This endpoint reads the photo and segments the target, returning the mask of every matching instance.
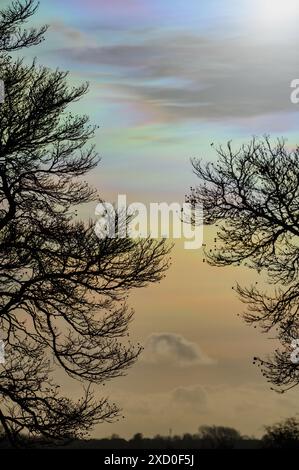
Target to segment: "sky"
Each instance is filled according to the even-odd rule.
[[[212,161],[216,159],[215,146],[232,140],[234,147],[246,142],[253,136],[285,137],[290,148],[298,142],[299,106],[290,101],[290,81],[299,77],[298,30],[299,8],[294,0],[150,0],[42,0],[33,22],[37,25],[46,23],[50,26],[44,42],[26,53],[26,61],[36,56],[39,64],[70,71],[69,82],[76,85],[88,80],[90,93],[74,106],[75,112],[88,114],[92,122],[100,126],[96,133],[95,142],[102,160],[99,166],[89,177],[89,181],[98,188],[104,200],[115,201],[118,194],[126,194],[129,201],[152,202],[183,202],[185,195],[196,182],[189,159],[197,157]],[[145,346],[144,354],[126,376],[106,384],[105,393],[122,406],[125,419],[115,423],[96,426],[93,436],[99,437],[116,433],[126,437],[141,432],[147,435],[194,432],[203,424],[232,425],[245,434],[261,435],[264,426],[299,412],[296,391],[281,396],[273,392],[252,363],[253,355],[267,355],[273,347],[273,341],[245,325],[238,315],[244,308],[231,289],[236,281],[246,284],[256,281],[256,275],[243,268],[214,268],[204,263],[202,250],[185,250],[182,241],[177,241],[172,256],[172,265],[163,283],[133,293],[129,301],[136,312],[131,328],[132,337]],[[65,389],[72,395],[78,392],[73,383],[65,382]],[[213,235],[213,229],[204,229],[204,240],[209,241]],[[93,217],[92,207],[83,215]]]

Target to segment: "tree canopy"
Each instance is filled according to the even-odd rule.
[[[272,287],[265,292],[257,287],[257,283],[253,286],[245,288],[237,284],[236,291],[248,308],[244,315],[245,320],[248,324],[260,326],[263,333],[273,332],[280,344],[271,357],[265,359],[255,358],[267,379],[274,384],[276,389],[284,390],[299,384],[299,363],[291,360],[294,341],[299,338],[298,308],[299,288],[298,274],[299,268],[299,147],[290,150],[283,139],[272,142],[268,136],[263,139],[255,139],[235,150],[230,141],[227,146],[218,148],[216,162],[204,164],[200,159],[192,161],[195,174],[200,178],[199,187],[192,188],[187,200],[193,204],[198,203],[203,205],[205,224],[217,225],[216,247],[205,252],[208,262],[214,266],[243,265],[265,274]]]
[[[80,220],[76,215],[77,206],[86,203],[96,203],[100,196],[82,179],[86,173],[97,166],[99,159],[94,147],[88,144],[96,128],[90,125],[88,116],[78,116],[67,112],[68,106],[84,96],[88,88],[87,84],[71,88],[67,85],[67,73],[58,70],[52,71],[35,63],[26,66],[21,59],[13,59],[7,52],[38,44],[47,28],[22,30],[24,22],[37,10],[34,1],[16,2],[0,13],[1,78],[5,85],[5,100],[0,107],[0,328],[5,345],[6,363],[0,367],[0,421],[6,436],[14,446],[20,444],[22,432],[38,439],[58,442],[81,436],[97,423],[115,419],[119,414],[119,407],[107,399],[97,397],[92,386],[121,375],[134,363],[141,349],[127,341],[128,329],[133,313],[126,303],[129,290],[161,280],[168,265],[167,257],[168,249],[163,242],[125,238],[98,238],[94,231],[94,223]],[[77,401],[63,395],[54,376],[58,367],[70,377],[83,383],[83,397]]]

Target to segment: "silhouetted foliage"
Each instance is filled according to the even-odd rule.
[[[117,405],[109,403],[107,398],[95,399],[91,386],[121,375],[135,362],[141,348],[121,339],[128,336],[128,327],[133,315],[126,302],[128,290],[161,280],[167,265],[165,255],[168,251],[164,243],[148,240],[97,238],[92,222],[86,224],[76,218],[75,206],[98,200],[97,194],[81,178],[98,164],[99,159],[93,147],[85,147],[95,130],[88,122],[88,118],[65,113],[67,106],[81,98],[87,92],[87,85],[71,88],[66,85],[66,73],[23,63],[8,56],[7,51],[38,43],[45,29],[21,32],[20,25],[36,10],[33,1],[27,1],[23,4],[15,1],[10,8],[0,13],[0,45],[2,49],[1,79],[5,82],[5,101],[0,107],[0,327],[5,344],[6,362],[0,369],[0,421],[7,437],[13,445],[18,445],[24,433],[34,438],[35,443],[51,440],[58,442],[81,437],[96,423],[113,420],[120,413]],[[83,398],[76,402],[61,395],[52,375],[56,365],[72,378],[85,382]]]
[[[38,6],[34,0],[27,0],[23,2],[17,1],[13,1],[11,5],[5,9],[1,10],[0,15],[0,52],[9,52],[34,45],[38,44],[42,41],[43,36],[47,29],[46,25],[37,30],[36,28],[24,29],[22,28],[23,24],[34,14]]]
[[[262,438],[262,446],[266,448],[287,449],[299,449],[299,423],[298,419],[293,418],[289,418],[284,421],[280,423],[270,426],[265,427],[266,433]]]
[[[201,426],[196,434],[185,433],[184,435],[165,436],[161,435],[157,435],[153,437],[145,437],[142,433],[137,433],[130,439],[125,439],[114,433],[109,437],[100,439],[78,440],[73,440],[64,447],[77,449],[81,448],[92,449],[165,449],[236,449],[299,449],[299,422],[297,418],[288,418],[281,422],[270,426],[265,426],[266,433],[259,439],[242,435],[234,428],[222,426]],[[0,448],[8,447],[9,443],[0,440]]]
[[[80,449],[78,448],[95,449],[172,449],[251,449],[261,447],[261,440],[240,435],[240,433],[232,428],[217,426],[204,426],[200,428],[199,433],[195,434],[186,433],[182,436],[178,435],[170,436],[157,435],[153,437],[146,437],[139,433],[135,434],[131,439],[126,439],[114,434],[109,438],[82,440],[75,440],[65,446],[67,448]],[[7,447],[8,444],[3,443],[1,447]]]
[[[299,381],[299,364],[291,361],[292,341],[299,338],[298,307],[299,287],[298,281],[299,263],[299,147],[289,152],[284,140],[278,140],[274,146],[268,137],[263,140],[254,140],[234,151],[230,142],[226,148],[220,147],[217,151],[218,157],[217,162],[204,164],[199,160],[193,160],[194,173],[202,180],[198,188],[191,188],[191,193],[186,200],[190,202],[203,204],[205,223],[219,226],[214,248],[206,252],[207,261],[214,266],[243,265],[248,266],[267,275],[270,283],[276,284],[272,293],[260,291],[256,285],[248,288],[242,288],[238,283],[236,290],[242,301],[249,307],[243,318],[250,324],[258,324],[263,332],[274,331],[281,344],[281,349],[276,350],[271,358],[264,360],[256,358],[266,378],[282,391],[297,385]]]
[[[230,449],[235,447],[236,442],[240,441],[242,438],[239,432],[233,428],[220,426],[201,426],[199,429],[199,438],[201,442],[201,447],[209,449]]]

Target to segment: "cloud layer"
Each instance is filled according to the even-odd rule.
[[[115,94],[131,100],[137,105],[150,107],[165,122],[211,119],[212,120],[248,118],[283,112],[296,111],[290,100],[290,82],[299,73],[299,62],[296,48],[290,48],[288,42],[282,41],[276,44],[264,42],[260,39],[226,37],[222,38],[210,35],[199,36],[191,33],[162,33],[158,30],[138,35],[131,42],[93,47],[66,49],[58,51],[62,56],[70,58],[74,61],[101,69],[109,67],[111,76],[110,85]]]
[[[117,401],[125,409],[126,419],[117,425],[106,425],[107,433],[117,432],[128,437],[137,432],[142,432],[146,435],[154,435],[158,433],[167,435],[171,427],[173,434],[195,433],[201,425],[220,425],[233,427],[245,434],[259,436],[264,433],[264,426],[272,424],[290,416],[294,416],[298,410],[298,401],[295,392],[291,392],[287,395],[278,395],[269,389],[253,383],[248,383],[241,386],[232,387],[225,384],[214,387],[197,384],[190,386],[181,386],[168,391],[153,394],[119,393],[116,397]],[[103,425],[101,425],[101,432],[103,432]]]

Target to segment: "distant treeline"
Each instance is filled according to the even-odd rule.
[[[241,433],[233,428],[221,426],[201,426],[196,434],[173,435],[165,436],[157,435],[151,438],[145,437],[140,433],[135,434],[131,439],[125,439],[115,434],[108,438],[96,439],[89,439],[73,440],[69,443],[64,442],[64,448],[70,448],[77,449],[81,448],[92,449],[249,449],[264,448],[299,449],[299,420],[295,418],[289,418],[281,422],[270,426],[266,426],[264,435],[259,439],[252,437],[241,435]],[[29,446],[34,447],[53,447],[53,443],[46,442],[42,439],[38,441],[32,439],[24,438],[22,445],[25,447]],[[0,448],[10,447],[8,442],[4,437],[0,443]]]
[[[201,439],[195,435],[186,434],[182,436],[167,437],[158,435],[152,438],[141,437],[136,439],[136,436],[128,440],[115,436],[109,438],[75,441],[65,447],[67,448],[112,449],[194,449],[233,449],[250,449],[261,448],[261,440],[246,437],[229,442],[219,442]]]

